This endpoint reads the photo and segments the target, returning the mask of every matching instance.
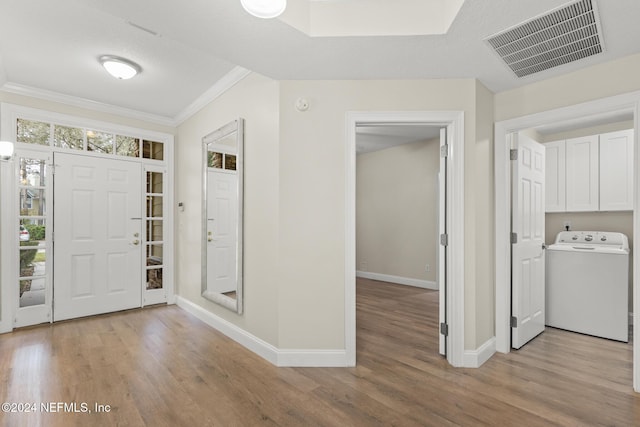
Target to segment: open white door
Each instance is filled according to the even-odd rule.
[[[141,306],[142,266],[142,242],[141,164],[136,162],[59,153],[55,153],[54,210],[55,223],[54,240],[56,255],[54,261],[54,321],[128,309]]]
[[[439,208],[438,215],[438,236],[442,239],[438,243],[438,261],[437,278],[439,293],[439,323],[440,327],[439,342],[439,354],[447,356],[447,342],[448,332],[447,311],[446,306],[447,300],[446,296],[447,292],[446,263],[446,242],[442,240],[446,239],[447,233],[446,214],[447,190],[446,186],[447,184],[446,180],[448,148],[446,127],[440,130],[440,163],[438,177],[438,204]]]
[[[512,347],[518,349],[545,330],[545,252],[544,248],[545,226],[545,149],[543,145],[520,133],[513,135],[512,166],[512,314],[511,323]]]

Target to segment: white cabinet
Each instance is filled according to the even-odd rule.
[[[575,212],[578,211],[597,211],[599,208],[599,174],[598,143],[599,139],[597,135],[587,137],[575,138],[566,140],[566,210]]]
[[[600,150],[599,157],[600,179],[600,210],[604,211],[621,210],[633,210],[633,130],[608,133],[600,135]]]
[[[609,211],[633,210],[633,129],[596,135],[546,143],[546,167],[545,212]]]
[[[544,144],[546,156],[545,165],[545,208],[546,212],[562,212],[566,211],[566,199],[565,195],[566,183],[565,179],[566,175],[565,167],[566,161],[566,145],[564,140],[551,142]]]

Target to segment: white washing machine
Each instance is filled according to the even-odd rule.
[[[546,261],[546,294],[545,298],[546,324],[550,326],[609,339],[628,342],[629,249],[627,236],[621,233],[612,232],[567,231],[558,233],[555,243],[547,248]]]

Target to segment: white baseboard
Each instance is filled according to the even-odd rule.
[[[389,275],[377,273],[361,271],[357,271],[356,274],[357,277],[388,282],[404,285],[417,287],[434,290],[438,290],[438,286],[436,282],[418,279]]]
[[[237,326],[182,297],[176,295],[176,304],[182,309],[193,315],[207,324],[278,367],[348,367],[346,350],[294,349],[279,349],[272,345]]]
[[[464,355],[464,359],[463,366],[469,368],[477,368],[481,366],[496,353],[496,338],[492,337],[476,350],[465,350]]]

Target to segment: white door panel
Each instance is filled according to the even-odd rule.
[[[512,244],[512,315],[515,323],[512,328],[512,347],[519,348],[544,331],[545,323],[544,297],[545,293],[545,253],[544,249],[545,225],[545,147],[523,134],[514,135],[517,157],[513,167],[512,199],[512,229],[516,236],[516,242]]]
[[[599,208],[599,153],[598,135],[570,139],[566,140],[566,207],[567,211],[597,211]]]
[[[209,216],[207,223],[208,244],[207,253],[207,264],[208,268],[207,275],[207,289],[217,293],[224,293],[236,291],[236,285],[237,267],[235,263],[238,240],[236,233],[237,228],[238,214],[237,173],[209,170],[208,182],[212,184],[208,187],[207,204],[207,212]]]
[[[633,130],[624,130],[600,135],[599,149],[600,207],[600,211],[633,210],[633,149]]]
[[[140,239],[142,223],[141,182],[141,164],[133,162],[56,153],[55,158],[56,170],[54,186],[55,247],[56,251],[54,274],[54,321],[132,308],[141,306],[142,263]]]
[[[564,140],[545,143],[545,187],[546,203],[545,208],[546,212],[562,212],[566,211],[566,197],[565,193],[566,187],[566,145]]]

